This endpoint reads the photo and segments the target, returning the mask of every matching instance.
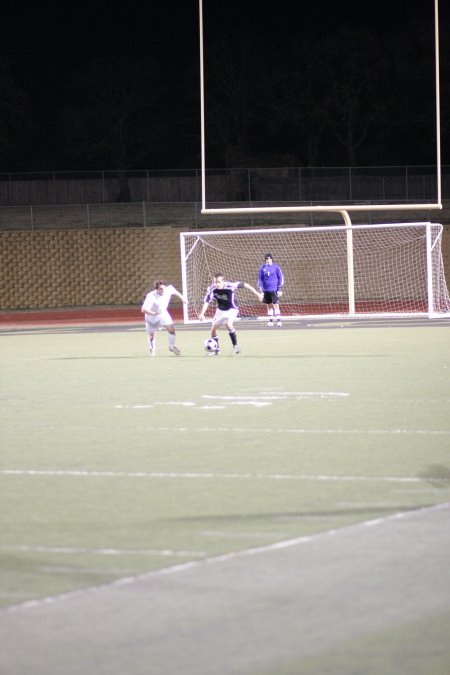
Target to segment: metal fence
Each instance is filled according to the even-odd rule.
[[[142,227],[179,224],[188,227],[205,227],[211,221],[200,213],[201,175],[199,170],[186,171],[60,172],[16,174],[0,174],[0,230],[63,228]],[[431,203],[436,201],[436,168],[431,166],[403,166],[399,167],[307,167],[214,169],[207,172],[206,191],[208,206],[274,206],[297,204],[305,206],[321,204],[366,204]],[[262,219],[248,216],[227,217],[227,224],[252,225],[268,221],[267,216]],[[450,165],[442,168],[442,197],[450,200]],[[323,215],[302,215],[302,222],[322,223],[331,217]],[[300,217],[297,213],[293,216],[282,215],[282,223],[297,223]],[[280,217],[273,216],[272,222],[280,222]],[[373,222],[370,214],[364,222]]]
[[[386,166],[381,167],[309,167],[253,168],[220,169],[208,170],[206,180],[208,202],[236,201],[327,201],[332,202],[346,200],[418,200],[423,201],[436,199],[436,166]],[[201,176],[199,170],[174,171],[112,171],[13,173],[0,173],[0,206],[27,206],[67,204],[102,204],[120,202],[200,202],[201,188]],[[450,166],[444,166],[442,170],[443,186],[450,198]]]
[[[86,229],[113,228],[137,228],[175,226],[181,227],[186,230],[223,227],[262,227],[274,225],[298,226],[303,225],[343,225],[342,218],[336,213],[307,212],[299,213],[276,213],[260,215],[243,213],[239,215],[214,216],[201,214],[201,204],[197,202],[177,203],[144,203],[99,204],[17,207],[0,207],[0,231]],[[412,220],[428,220],[432,222],[450,222],[450,204],[441,211],[431,209],[414,212],[391,211],[356,212],[352,216],[352,221],[359,224],[392,223],[405,221],[405,217]],[[248,206],[248,203],[235,203],[234,206]],[[271,203],[272,206],[281,206],[283,203]],[[216,206],[227,206],[223,203]],[[255,206],[261,204],[253,202]]]

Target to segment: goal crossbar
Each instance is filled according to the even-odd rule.
[[[283,206],[261,207],[235,207],[209,208],[205,207],[201,209],[201,214],[206,215],[241,214],[244,213],[252,214],[265,213],[288,213],[303,212],[342,213],[350,211],[368,212],[379,211],[392,211],[433,210],[444,208],[440,201],[435,203],[402,204],[382,205],[340,205],[326,206],[322,205],[312,206]]]

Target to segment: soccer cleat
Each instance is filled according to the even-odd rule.
[[[233,348],[234,355],[235,354],[240,354],[241,352],[241,348],[237,345],[236,344]]]
[[[281,320],[278,320],[277,323],[277,327],[282,327],[282,323]]]
[[[273,325],[274,325],[272,320],[270,320],[267,322],[267,326],[269,327],[273,327]]]
[[[169,350],[177,356],[179,356],[181,355],[181,351],[174,345],[173,347],[169,347]]]
[[[154,348],[150,348],[149,351],[149,356],[154,357],[156,354],[156,349]]]

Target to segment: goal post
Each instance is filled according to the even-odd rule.
[[[300,202],[295,205],[255,205],[254,200],[250,206],[233,206],[223,207],[217,205],[217,197],[215,197],[216,207],[209,206],[215,202],[207,198],[207,161],[205,113],[206,107],[205,82],[205,55],[204,24],[203,10],[204,0],[198,0],[199,10],[200,100],[200,129],[201,179],[201,214],[222,216],[227,214],[244,215],[303,212],[318,213],[338,213],[342,214],[350,212],[383,212],[395,210],[400,213],[404,211],[429,211],[433,209],[442,210],[442,179],[440,93],[439,22],[439,0],[430,0],[430,7],[434,5],[434,103],[435,113],[434,120],[436,163],[436,199],[429,202],[388,203],[383,200],[377,200],[373,203],[331,204],[327,201],[313,204]]]
[[[181,267],[183,293],[189,302],[184,309],[184,323],[197,322],[206,290],[215,274],[222,273],[229,281],[244,281],[257,288],[258,272],[268,251],[272,254],[275,262],[281,266],[285,277],[285,284],[280,305],[284,320],[306,317],[400,316],[411,315],[439,316],[450,312],[450,299],[445,278],[441,247],[443,229],[441,224],[426,222],[341,226],[193,231],[180,233]],[[241,319],[262,320],[267,319],[265,306],[257,301],[251,292],[243,288],[238,294]]]

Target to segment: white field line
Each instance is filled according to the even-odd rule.
[[[277,392],[266,391],[250,396],[236,396],[232,395],[228,396],[215,396],[207,394],[202,395],[202,399],[221,401],[226,404],[231,405],[252,405],[256,407],[261,407],[271,405],[273,401],[285,401],[289,399],[297,400],[308,399],[322,399],[345,398],[351,394],[341,391],[283,391]],[[119,404],[115,405],[116,410],[144,410],[157,405],[178,405],[187,408],[198,408],[202,410],[217,409],[212,406],[200,406],[193,401],[154,401],[153,403]]]
[[[207,565],[218,564],[238,559],[267,553],[313,542],[322,539],[338,536],[343,533],[360,530],[369,527],[379,526],[390,521],[404,519],[417,514],[450,508],[450,501],[433,506],[420,508],[403,512],[399,512],[386,516],[339,528],[335,528],[319,533],[282,541],[267,545],[235,551],[212,557],[178,564],[162,569],[122,578],[96,586],[71,591],[57,595],[32,600],[0,609],[0,613],[6,613],[32,609],[54,604],[99,592],[104,589],[124,586],[183,572],[189,570],[203,567]]]
[[[153,404],[120,405],[113,406],[117,409],[148,409],[160,405],[174,406],[191,407],[196,407],[202,409],[224,409],[225,406],[200,406],[193,402],[179,402],[171,401],[169,402],[156,402]],[[242,401],[234,400],[230,400],[225,402],[230,405],[251,405],[259,407],[267,406],[271,405],[271,401],[249,400]]]
[[[180,557],[204,557],[206,552],[198,551],[190,551],[162,549],[161,550],[141,549],[92,548],[78,547],[62,547],[35,545],[0,545],[0,550],[4,551],[64,554],[89,554],[107,556],[135,556]]]
[[[315,397],[319,396],[342,397],[346,397],[350,395],[349,392],[315,392],[293,391],[264,391],[260,394],[271,396],[295,397],[300,396],[308,396]]]
[[[112,471],[45,469],[1,469],[0,475],[18,476],[81,477],[132,478],[175,479],[219,479],[270,480],[326,481],[363,482],[422,483],[431,481],[439,482],[439,478],[404,476],[357,476],[335,475],[305,475],[287,474],[237,473],[173,472],[136,472]],[[447,482],[447,478],[442,480]]]
[[[245,433],[258,435],[267,434],[305,435],[309,434],[314,435],[423,435],[450,435],[450,430],[442,429],[402,429],[398,428],[388,429],[328,429],[306,428],[264,428],[260,427],[256,428],[234,427],[186,427],[164,426],[145,426],[143,427],[134,427],[134,431],[141,431],[183,433],[206,433],[210,434],[219,433]],[[47,429],[58,428],[46,426]],[[215,409],[219,406],[212,406],[210,407]]]
[[[261,394],[253,395],[202,395],[201,399],[215,400],[232,405],[251,405],[261,407],[271,405],[273,401],[284,401],[290,399],[296,400],[309,399],[321,399],[344,398],[351,395],[346,392],[262,392]],[[120,404],[114,405],[115,409],[146,409],[161,405],[189,407],[199,407],[194,401],[156,401],[148,404]]]
[[[262,392],[261,394],[249,396],[247,395],[230,395],[226,396],[218,395],[202,395],[202,398],[212,399],[229,400],[284,400],[287,398],[320,398],[347,397],[351,394],[344,392]]]
[[[191,407],[196,405],[196,403],[191,401],[167,401],[165,402],[156,402],[152,405],[177,405],[187,407]]]
[[[228,405],[244,405],[258,407],[264,407],[272,405],[271,401],[252,400],[235,400],[223,401]],[[211,406],[202,406],[202,409],[209,409]],[[222,409],[226,406],[221,406]]]

